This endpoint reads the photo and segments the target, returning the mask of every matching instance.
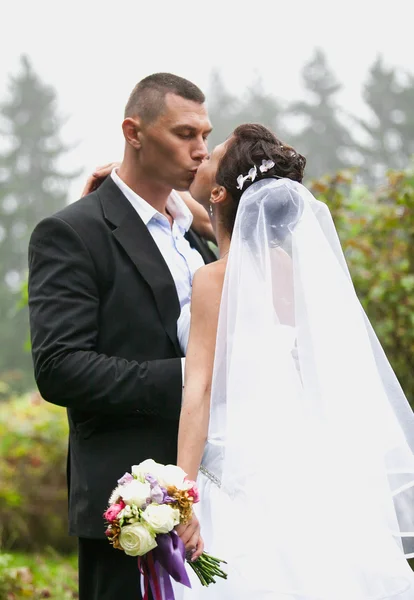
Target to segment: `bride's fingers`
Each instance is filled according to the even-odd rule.
[[[113,169],[119,167],[121,163],[117,162],[111,162],[96,168],[93,173],[93,176],[99,178],[105,177],[110,174]]]
[[[193,534],[193,531],[188,523],[185,525],[180,525],[176,527],[176,531],[179,536],[186,547],[188,550],[187,545]]]
[[[111,162],[96,168],[91,176],[89,176],[81,194],[81,198],[85,196],[96,190],[101,184],[106,177],[111,173],[114,168],[119,167],[120,163],[118,162]]]
[[[191,536],[185,543],[183,538],[182,538],[185,545],[186,552],[187,551],[192,552],[194,553],[197,549],[199,543],[200,537],[200,527],[197,520],[197,522],[196,523],[192,522],[191,532]]]
[[[200,557],[204,550],[204,542],[202,537],[200,535],[199,537],[198,542],[195,550],[192,556],[191,561],[193,562],[196,560]]]
[[[185,545],[185,550],[193,556],[197,548],[199,539],[199,531],[196,531],[188,541]]]
[[[99,187],[99,185],[97,179],[92,174],[87,180],[85,186],[82,191],[81,193],[81,197],[83,197],[89,194]]]

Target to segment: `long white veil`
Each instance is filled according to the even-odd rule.
[[[414,415],[356,295],[332,218],[326,205],[316,200],[304,186],[287,179],[265,179],[253,184],[242,194],[231,243],[220,312],[213,380],[209,440],[224,439],[222,459],[218,474],[223,491],[231,498],[232,510],[228,547],[245,585],[239,597],[248,597],[250,589],[260,590],[260,598],[286,598],[322,600],[370,600],[390,597],[407,600],[414,598],[414,576],[404,557],[414,557]]]

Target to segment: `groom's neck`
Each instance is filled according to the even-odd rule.
[[[147,202],[161,214],[166,214],[166,206],[168,198],[171,193],[172,189],[165,186],[151,179],[144,173],[140,172],[139,166],[135,162],[129,161],[124,159],[117,171],[117,173],[121,180],[132,190]]]

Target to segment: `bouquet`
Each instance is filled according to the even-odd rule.
[[[103,515],[107,525],[105,534],[112,545],[129,555],[138,557],[138,566],[143,577],[144,599],[148,597],[148,590],[150,586],[155,600],[175,600],[170,577],[187,587],[191,586],[185,566],[185,547],[175,530],[176,526],[190,521],[193,513],[193,504],[199,501],[199,495],[195,482],[187,479],[184,471],[176,465],[162,465],[149,458],[138,465],[132,466],[131,473],[126,473],[118,480],[118,484],[110,496],[108,508]],[[215,577],[227,578],[227,574],[219,568],[223,561],[204,552],[197,560],[188,563],[197,575],[202,585],[207,586],[211,583],[215,583]]]

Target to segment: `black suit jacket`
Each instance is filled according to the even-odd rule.
[[[67,408],[70,432],[68,464],[70,533],[84,537],[103,537],[104,527],[102,514],[106,508],[109,495],[118,478],[133,465],[149,457],[163,463],[175,463],[177,435],[182,392],[181,352],[177,340],[176,325],[180,307],[173,278],[148,229],[111,178],[107,178],[98,190],[39,223],[32,234],[29,246],[29,306],[32,348],[35,376],[40,393],[48,401]],[[193,246],[198,247],[207,263],[215,256],[192,231],[188,236]]]

